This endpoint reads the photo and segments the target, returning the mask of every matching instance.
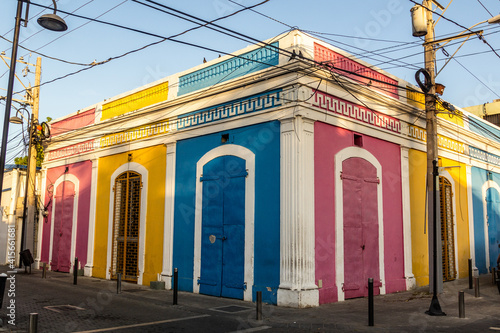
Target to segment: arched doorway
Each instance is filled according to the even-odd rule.
[[[51,270],[63,272],[70,272],[72,255],[71,251],[72,245],[73,224],[75,191],[75,184],[70,181],[63,181],[56,186],[54,198],[53,238],[52,243],[51,264]]]
[[[368,296],[368,278],[374,278],[374,293],[378,295],[380,284],[379,240],[378,201],[378,187],[380,182],[377,176],[377,169],[367,160],[357,157],[352,157],[342,161],[342,167],[343,215],[344,257],[344,287],[345,299]]]
[[[455,280],[457,276],[455,250],[455,233],[453,207],[453,194],[451,181],[442,176],[439,179],[441,226],[441,236],[442,258],[443,281],[450,281]]]
[[[122,279],[126,281],[137,282],[139,273],[139,235],[140,225],[141,193],[142,183],[140,174],[132,171],[126,171],[115,178],[114,189],[114,205],[112,239],[112,254],[111,279],[116,278],[118,273],[122,273]]]
[[[488,236],[487,240],[489,253],[489,262],[488,262],[490,270],[498,265],[496,262],[499,252],[500,232],[500,196],[498,191],[494,188],[489,187],[486,192],[486,220]]]
[[[200,293],[211,295],[242,299],[246,288],[244,275],[245,269],[245,182],[247,174],[245,160],[236,156],[226,155],[211,160],[203,166],[203,175],[200,180],[203,184],[202,193],[203,197],[202,212],[201,248],[201,262],[199,283],[200,287]]]

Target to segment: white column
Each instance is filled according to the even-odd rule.
[[[87,257],[87,262],[84,267],[84,276],[92,276],[93,263],[95,234],[96,201],[97,199],[98,163],[98,159],[92,159],[91,184],[91,189],[89,211],[89,223],[88,234]]]
[[[280,270],[280,286],[278,292],[278,305],[283,306],[302,307],[315,306],[319,305],[319,295],[315,280],[315,239],[314,216],[314,121],[297,116],[293,118],[281,121],[281,188],[280,255],[281,259]]]
[[[172,273],[173,257],[173,237],[174,215],[175,182],[176,145],[175,141],[174,143],[167,144],[166,169],[165,195],[164,218],[163,258],[163,265],[161,276],[161,280],[165,282],[165,289],[172,289],[172,279],[173,271]]]
[[[406,289],[408,290],[416,287],[416,281],[412,271],[412,251],[411,228],[411,214],[410,193],[409,182],[410,178],[409,165],[409,149],[402,147],[401,150],[401,173],[402,195],[403,230],[404,254],[404,268],[406,283]]]
[[[474,276],[478,276],[478,269],[476,265],[475,256],[475,245],[474,220],[472,196],[472,171],[471,166],[466,166],[466,172],[467,194],[467,200],[469,209],[468,210],[469,235],[470,251],[470,258],[472,259],[473,273]]]

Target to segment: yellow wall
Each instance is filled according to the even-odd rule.
[[[409,150],[410,174],[410,188],[412,256],[413,273],[416,279],[417,285],[421,286],[429,284],[428,258],[428,227],[425,216],[426,212],[426,153],[414,150]],[[468,276],[468,259],[470,256],[467,197],[466,168],[464,164],[444,158],[440,158],[440,166],[444,168],[452,178],[454,183],[453,204],[455,208],[456,216],[455,215],[457,248],[456,259],[458,263],[458,277],[460,278]]]
[[[143,278],[143,284],[148,285],[152,281],[157,281],[157,273],[161,273],[162,267],[164,216],[165,178],[166,148],[164,144],[115,155],[99,158],[96,211],[95,244],[93,276],[101,278],[106,277],[108,231],[111,177],[117,168],[124,164],[128,163],[128,154],[132,153],[132,162],[138,163],[148,170],[148,184],[143,183],[143,189],[147,188],[147,202],[144,269]]]
[[[461,111],[456,110],[457,115],[452,114],[444,108],[442,104],[438,101],[436,104],[436,109],[438,112],[436,117],[442,118],[451,122],[452,122],[461,127],[464,127],[463,119],[463,115]],[[407,100],[408,104],[412,105],[420,109],[425,110],[425,95],[419,92],[411,90],[411,87],[406,87],[409,88],[406,92],[407,96]]]
[[[468,217],[467,187],[466,178],[466,168],[465,164],[444,158],[440,158],[439,166],[444,168],[444,170],[448,172],[453,179],[454,185],[454,190],[453,194],[454,200],[453,202],[456,214],[455,216],[457,248],[456,259],[458,262],[458,278],[468,277],[468,258],[470,258],[469,232]],[[440,172],[442,176],[444,172]]]
[[[409,151],[409,169],[410,177],[409,181],[410,191],[411,219],[411,232],[412,262],[413,272],[418,286],[429,285],[428,256],[428,231],[426,223],[426,166],[427,160],[426,153],[411,149]]]
[[[147,106],[167,100],[168,96],[168,81],[149,88],[141,90],[137,92],[113,101],[103,104],[101,120],[109,119]]]

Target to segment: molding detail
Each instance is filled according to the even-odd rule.
[[[401,121],[393,117],[380,113],[359,105],[341,99],[320,91],[311,91],[311,94],[315,94],[309,103],[314,107],[329,111],[337,115],[340,115],[355,120],[392,132],[399,134],[401,134]]]
[[[229,102],[193,112],[179,117],[177,121],[177,128],[178,130],[209,123],[254,112],[268,109],[282,105],[281,89],[277,89],[272,91]]]

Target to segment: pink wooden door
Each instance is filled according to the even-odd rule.
[[[360,158],[349,158],[342,163],[343,195],[344,245],[344,285],[345,299],[368,296],[368,278],[374,278],[374,293],[378,294],[380,285],[379,262],[379,245],[377,189],[379,185],[376,168],[369,162]]]
[[[71,265],[71,241],[73,218],[74,197],[75,195],[74,184],[68,181],[64,181],[56,188],[54,223],[54,233],[53,237],[51,269],[56,271],[69,272]]]

